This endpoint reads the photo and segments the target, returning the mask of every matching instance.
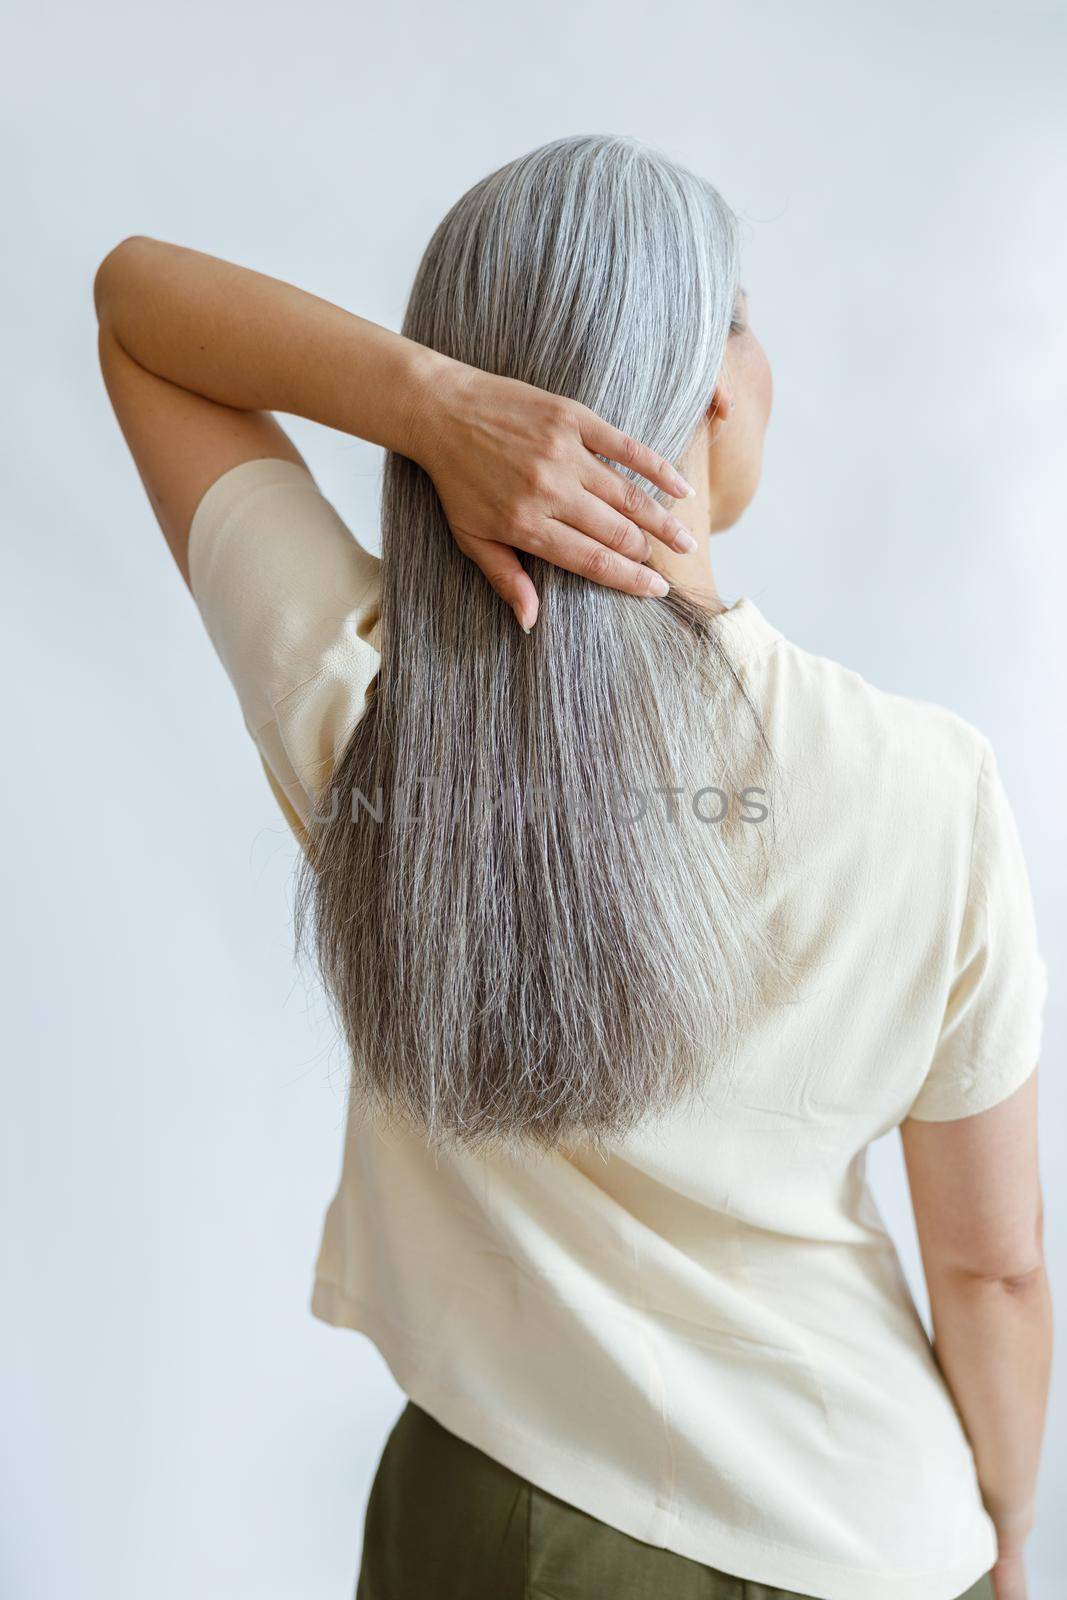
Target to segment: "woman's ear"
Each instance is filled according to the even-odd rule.
[[[709,442],[713,442],[729,421],[734,408],[734,401],[732,393],[727,383],[721,379],[715,389],[706,414]]]

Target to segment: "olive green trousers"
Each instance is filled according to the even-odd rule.
[[[633,1539],[539,1489],[445,1429],[410,1401],[389,1436],[373,1483],[366,1514],[363,1554],[355,1600],[716,1600],[804,1600],[793,1593],[723,1573],[671,1552]],[[985,1576],[959,1600],[993,1600],[991,1581]]]

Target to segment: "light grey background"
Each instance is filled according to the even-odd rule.
[[[747,218],[746,286],[778,379],[764,489],[740,528],[718,543],[718,577],[728,599],[746,591],[794,639],[887,687],[949,704],[992,737],[1028,852],[1052,985],[1042,1096],[1050,1254],[1063,1283],[1063,606],[1067,339],[1064,183],[1067,16],[1062,5],[635,4],[445,5],[132,4],[48,7],[6,30],[3,294],[5,321],[3,968],[0,1206],[5,1234],[0,1352],[0,1591],[11,1600],[337,1600],[351,1593],[369,1476],[400,1397],[367,1342],[315,1324],[306,1310],[318,1230],[340,1163],[343,1071],[320,998],[290,962],[289,897],[294,856],[224,678],[162,543],[106,405],[95,363],[90,280],[106,249],[133,231],[184,242],[280,275],[395,327],[419,253],[443,210],[484,171],[552,136],[613,129],[643,136],[708,174]],[[298,423],[296,438],[354,529],[374,545],[378,458],[366,446]],[[1063,1570],[1067,1425],[1058,1389],[1032,1560],[1034,1600],[1054,1600]],[[873,1153],[877,1187],[913,1275],[915,1262],[895,1135]]]

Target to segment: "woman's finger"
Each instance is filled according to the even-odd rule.
[[[609,549],[638,563],[645,561],[651,552],[651,541],[644,531],[626,516],[596,495],[579,488],[575,492],[572,506],[557,509],[557,521],[569,526],[577,533],[595,539]]]
[[[534,584],[512,548],[496,542],[481,540],[469,540],[459,546],[479,568],[497,594],[510,606],[524,631],[529,633],[538,619],[539,601]]]
[[[686,553],[696,548],[696,541],[673,513],[646,494],[633,480],[626,478],[598,460],[584,479],[586,488],[602,502],[622,514],[626,519],[674,550]],[[575,525],[592,532],[583,521]]]
[[[666,459],[606,422],[585,407],[580,424],[580,434],[587,448],[637,473],[676,499],[692,496],[696,492]]]
[[[543,559],[603,586],[642,597],[661,597],[669,593],[669,584],[653,569],[628,558],[599,541],[581,534],[573,527],[553,519],[547,522],[537,554]]]

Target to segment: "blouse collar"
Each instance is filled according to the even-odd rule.
[[[767,620],[750,597],[744,595],[717,616],[717,625],[722,642],[741,658],[747,658],[761,653],[783,638],[782,633]]]

